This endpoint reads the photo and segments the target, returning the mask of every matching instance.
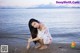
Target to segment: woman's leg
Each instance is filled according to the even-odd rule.
[[[47,45],[45,45],[42,39],[39,39],[38,41],[39,45],[34,48],[40,48],[38,49],[42,50],[47,48]]]
[[[40,45],[41,45],[39,49],[42,50],[42,49],[46,49],[47,47],[48,46],[44,44],[43,39],[40,39],[39,41]]]
[[[40,48],[42,45],[43,44],[41,39],[39,39],[38,42],[39,43],[38,46],[34,47],[36,48]]]

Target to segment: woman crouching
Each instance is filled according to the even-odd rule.
[[[32,19],[29,20],[29,23],[28,23],[31,34],[31,36],[28,40],[27,49],[31,48],[30,47],[30,42],[34,42],[35,44],[39,43],[38,46],[34,47],[37,48],[41,49],[39,50],[45,49],[49,46],[48,45],[52,43],[52,38],[50,33],[49,32],[48,28],[43,24],[37,20],[32,18]]]

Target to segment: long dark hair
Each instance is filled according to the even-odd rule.
[[[28,24],[30,31],[32,38],[32,39],[36,38],[38,33],[37,28],[35,28],[31,25],[33,21],[34,22],[41,23],[37,20],[32,18],[33,19],[30,19]],[[35,45],[37,42],[38,41],[34,41]]]

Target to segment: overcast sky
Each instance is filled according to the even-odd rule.
[[[42,4],[50,4],[48,3],[56,4],[56,1],[65,1],[63,0],[0,0],[0,6],[15,6],[26,7],[24,6],[29,7]],[[76,1],[78,0],[68,0],[70,1]],[[65,0],[67,1],[69,1],[67,0]]]

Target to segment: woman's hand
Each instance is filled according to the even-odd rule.
[[[33,39],[29,38],[28,41],[29,43],[33,41]]]

